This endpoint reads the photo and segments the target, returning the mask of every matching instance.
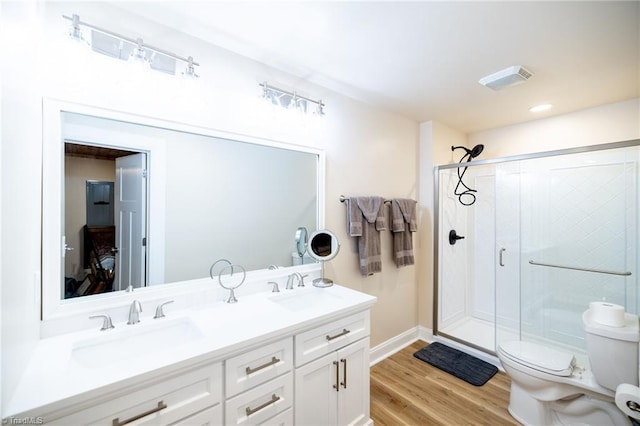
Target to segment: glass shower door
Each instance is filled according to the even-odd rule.
[[[501,163],[496,165],[496,210],[495,214],[496,228],[495,245],[494,249],[496,257],[495,266],[495,340],[494,351],[501,341],[514,340],[520,340],[521,332],[521,313],[522,299],[520,282],[521,252],[521,178],[520,161]]]
[[[554,346],[581,350],[585,348],[582,315],[592,301],[607,301],[625,306],[628,312],[637,313],[636,265],[637,261],[637,147],[535,158],[499,165],[497,175],[497,252],[502,254],[502,263],[498,259],[496,279],[496,342],[514,339],[536,341]]]

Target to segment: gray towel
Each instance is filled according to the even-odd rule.
[[[380,271],[382,266],[381,255],[380,230],[386,230],[384,219],[384,213],[383,208],[384,202],[383,197],[352,197],[347,200],[347,213],[348,231],[350,236],[358,237],[358,244],[360,271],[363,276],[367,276]]]
[[[391,203],[391,226],[393,238],[393,254],[396,265],[398,267],[414,264],[414,259],[412,237],[412,232],[417,231],[416,208],[417,201],[409,199],[393,199]]]

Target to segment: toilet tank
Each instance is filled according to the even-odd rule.
[[[615,392],[618,385],[624,383],[638,386],[638,355],[640,335],[637,315],[624,313],[624,325],[617,327],[602,324],[594,320],[591,310],[586,310],[582,316],[585,329],[587,350],[592,372],[598,384]]]

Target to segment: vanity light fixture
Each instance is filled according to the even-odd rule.
[[[72,23],[68,33],[69,37],[73,40],[80,43],[89,44],[84,37],[84,36],[80,27],[80,21],[79,16],[74,14],[71,19]]]
[[[185,58],[162,49],[144,43],[142,38],[133,39],[82,21],[76,13],[70,17],[63,15],[64,19],[71,21],[71,27],[68,33],[71,39],[85,43],[95,52],[129,62],[145,68],[163,72],[172,75],[180,75],[186,78],[194,79],[199,77],[194,68],[200,65],[190,56]],[[85,38],[82,27],[89,29],[90,37],[90,42]],[[183,63],[185,67],[181,73],[176,70],[177,63]]]
[[[300,95],[296,92],[290,92],[268,85],[266,81],[258,84],[262,87],[262,97],[267,103],[293,110],[297,110],[303,113],[310,113],[321,116],[325,115],[324,108],[325,106],[322,100],[314,100]],[[312,105],[316,105],[314,109],[312,109]]]

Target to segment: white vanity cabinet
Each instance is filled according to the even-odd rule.
[[[367,311],[331,323],[296,336],[295,404],[294,409],[296,425],[361,425],[370,423],[369,354],[369,312]]]
[[[181,323],[189,321],[202,332],[199,339],[154,352],[154,357],[135,356],[96,367],[81,364],[73,351],[77,342],[105,337],[104,346],[111,344],[117,334],[107,335],[100,331],[90,331],[42,340],[12,401],[13,414],[4,420],[36,418],[53,425],[211,425],[300,425],[370,425],[369,408],[369,361],[370,307],[376,302],[374,297],[338,286],[323,289],[307,287],[284,295],[244,297],[241,303],[215,307],[227,315],[236,315],[234,326],[227,328],[208,328],[214,311],[195,312],[181,319]],[[121,333],[125,338],[134,332],[148,339],[144,324]],[[301,302],[310,303],[306,310],[299,307]]]

